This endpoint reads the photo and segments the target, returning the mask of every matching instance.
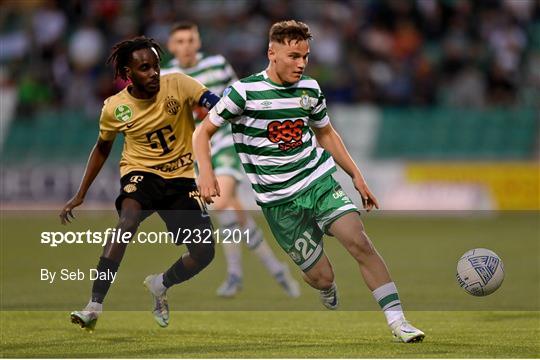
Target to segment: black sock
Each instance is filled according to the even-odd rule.
[[[92,302],[102,303],[111,285],[111,280],[109,276],[107,280],[100,280],[99,278],[94,281],[92,289]],[[100,273],[107,272],[114,275],[118,271],[119,263],[113,260],[101,256],[96,269]]]
[[[199,273],[202,269],[197,269],[191,270],[186,268],[183,263],[181,258],[172,265],[163,275],[163,285],[168,288],[174,285],[178,284],[187,280]]]

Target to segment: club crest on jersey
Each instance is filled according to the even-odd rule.
[[[131,119],[131,118],[133,114],[131,109],[128,105],[122,104],[115,108],[114,115],[117,120],[125,122]]]
[[[165,100],[166,106],[166,110],[169,115],[175,115],[178,113],[180,106],[180,105],[179,101],[174,98],[170,96],[168,96]]]
[[[300,106],[305,110],[311,110],[313,106],[312,103],[312,102],[308,94],[304,91],[300,99]]]

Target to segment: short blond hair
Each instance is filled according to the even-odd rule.
[[[269,33],[269,42],[275,42],[283,44],[289,43],[291,41],[299,41],[310,40],[312,39],[312,35],[308,26],[308,25],[302,22],[294,20],[288,20],[275,23],[271,26]]]

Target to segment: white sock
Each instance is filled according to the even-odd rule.
[[[325,294],[326,295],[328,295],[337,290],[336,284],[337,283],[333,282],[330,288],[329,288],[325,290],[324,289],[322,290],[318,290],[321,292]]]
[[[88,303],[84,309],[84,311],[94,311],[100,313],[102,312],[103,306],[101,303],[95,302],[94,302],[90,299]]]
[[[372,292],[375,299],[383,311],[389,325],[396,321],[404,319],[404,316],[397,290],[394,282],[390,282],[379,287]]]
[[[242,273],[241,254],[241,248],[240,244],[230,243],[223,243],[223,249],[225,258],[227,265],[227,271],[229,275],[234,275],[242,279],[243,271]],[[227,228],[233,230],[237,229],[241,229],[236,212],[231,208],[229,208],[222,211],[219,211],[217,215],[220,225],[223,229]]]
[[[241,244],[229,243],[224,243],[223,245],[224,255],[226,260],[227,266],[227,273],[230,275],[234,275],[240,278],[242,278],[243,273],[242,269],[241,258]]]
[[[244,229],[249,231],[249,243],[247,243],[248,248],[254,253],[255,253],[270,273],[274,276],[283,271],[284,267],[282,263],[278,260],[266,241],[265,240],[262,232],[257,225],[250,215],[247,219],[247,223]]]
[[[266,241],[263,240],[258,247],[252,250],[256,254],[267,269],[273,276],[275,276],[283,271],[284,267],[282,263],[278,261],[273,252],[269,246]]]

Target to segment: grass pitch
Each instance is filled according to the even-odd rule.
[[[87,269],[95,266],[102,249],[98,246],[67,246],[51,248],[39,243],[39,232],[57,229],[57,214],[3,214],[1,230],[1,357],[55,357],[64,358],[87,357],[170,357],[209,358],[249,357],[256,358],[299,357],[339,358],[344,357],[426,357],[431,358],[540,357],[540,230],[538,213],[511,213],[494,216],[438,217],[406,216],[365,216],[366,230],[384,257],[398,286],[408,319],[427,333],[422,344],[393,344],[389,330],[369,291],[361,281],[356,264],[334,239],[325,239],[325,250],[333,263],[340,292],[341,310],[333,312],[323,310],[316,292],[303,283],[300,299],[288,299],[256,259],[244,248],[244,290],[234,299],[218,299],[214,293],[225,275],[225,267],[220,246],[214,263],[194,279],[170,290],[171,325],[163,330],[155,324],[150,311],[150,298],[141,285],[146,274],[164,270],[185,250],[171,245],[151,246],[130,245],[116,281],[112,286],[102,315],[93,334],[89,334],[69,322],[69,312],[83,307],[89,297],[91,281],[58,281],[52,284],[40,280],[40,269]],[[456,260],[466,251],[476,247],[491,248],[504,260],[506,277],[501,289],[488,297],[478,298],[465,294],[455,282]],[[115,223],[114,217],[79,213],[78,221],[63,230],[105,229]],[[269,243],[298,279],[298,272],[269,235]],[[144,223],[142,230],[164,230],[161,223],[155,216]],[[261,220],[262,229],[268,230]]]
[[[99,321],[95,332],[90,334],[71,325],[67,312],[2,312],[2,357],[65,357],[70,358],[115,357],[172,358],[176,357],[199,358],[271,358],[286,357],[301,358],[314,357],[321,358],[392,357],[461,358],[493,358],[502,357],[523,358],[540,356],[540,314],[536,312],[409,312],[409,317],[428,334],[423,344],[394,343],[380,313],[374,312],[177,312],[172,312],[171,325],[165,329],[158,328],[149,312],[111,312],[104,314]]]

